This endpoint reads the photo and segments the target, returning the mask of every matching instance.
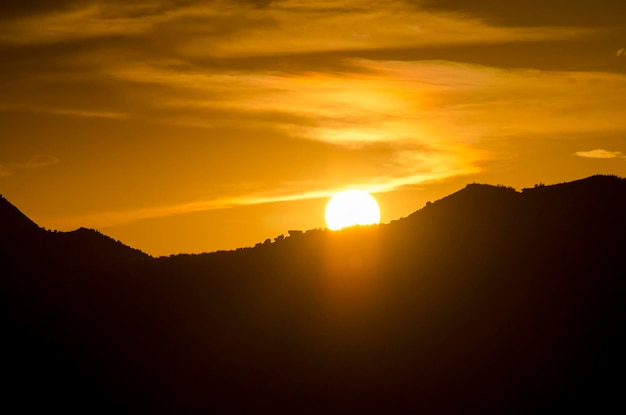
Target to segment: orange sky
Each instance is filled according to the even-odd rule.
[[[380,202],[383,223],[399,218],[472,182],[503,184],[518,188],[567,181],[599,173],[626,176],[626,3],[620,0],[580,2],[526,0],[465,2],[460,0],[216,1],[35,1],[0,5],[0,193],[40,225],[51,229],[93,228],[153,255],[200,252],[248,246],[291,230],[324,227],[324,207],[331,193],[353,187],[371,191]]]

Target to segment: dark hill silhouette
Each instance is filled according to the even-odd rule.
[[[73,266],[80,263],[93,265],[103,263],[116,262],[149,258],[150,257],[139,250],[127,246],[109,237],[91,229],[81,228],[71,232],[56,232],[42,229],[4,198],[0,195],[0,258],[7,257],[14,258],[9,262],[15,265],[19,265],[19,260],[26,262],[34,260],[40,263],[50,261],[60,265]]]
[[[10,202],[0,195],[0,235],[12,235],[22,233],[24,234],[32,232],[39,228],[36,224],[14,206]]]
[[[53,232],[41,228],[0,195],[0,306],[1,324],[4,329],[2,353],[6,360],[5,379],[13,386],[2,391],[5,398],[12,397],[20,407],[47,403],[61,407],[66,407],[70,398],[65,391],[74,390],[76,394],[83,395],[85,402],[102,397],[94,395],[94,391],[106,388],[99,373],[92,373],[81,368],[92,356],[84,356],[81,361],[81,351],[68,346],[75,345],[67,340],[58,330],[74,330],[69,312],[79,314],[84,311],[76,308],[78,296],[97,296],[98,285],[106,281],[91,278],[94,273],[113,274],[116,266],[123,266],[134,261],[150,259],[148,255],[92,230],[82,228],[72,232]],[[86,307],[84,313],[95,311]]]
[[[25,405],[125,412],[332,413],[545,413],[574,411],[602,412],[623,410],[621,373],[625,370],[623,333],[626,230],[626,179],[609,176],[596,176],[574,182],[517,191],[506,187],[473,184],[404,218],[386,225],[353,228],[338,232],[314,230],[236,251],[149,258],[124,246],[106,256],[110,240],[90,230],[51,239],[46,243],[12,244],[1,234],[2,303],[5,310],[10,365],[5,372],[15,381],[7,396]],[[79,240],[82,259],[71,254],[78,246],[62,238]],[[52,261],[50,252],[64,260]]]

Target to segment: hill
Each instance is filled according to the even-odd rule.
[[[36,224],[9,202],[4,197],[0,196],[0,232],[4,235],[14,235],[22,233],[25,234],[33,231],[39,228]]]
[[[488,413],[529,413],[580,410],[599,412],[622,407],[620,376],[624,369],[623,340],[626,227],[626,179],[608,176],[596,176],[574,182],[517,191],[504,187],[473,184],[404,218],[386,225],[353,228],[338,232],[315,230],[236,251],[152,258],[118,244],[114,255],[109,239],[90,230],[62,236],[95,243],[72,244],[39,230],[51,238],[40,244],[27,222],[4,203],[0,224],[20,220],[20,238],[1,233],[2,295],[10,361],[7,373],[15,380],[7,396],[34,407],[45,401],[47,407],[130,412],[327,413],[361,412]],[[24,241],[19,244],[7,242],[11,237]]]
[[[65,265],[71,267],[80,263],[95,265],[106,263],[150,258],[147,254],[127,246],[109,237],[91,229],[81,228],[71,232],[58,232],[46,230],[40,227],[0,195],[0,260],[6,264],[14,265],[18,267],[27,266],[42,266],[44,262],[51,262],[58,266]],[[34,260],[34,264],[25,264]]]

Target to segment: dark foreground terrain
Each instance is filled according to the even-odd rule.
[[[89,229],[60,234],[41,229],[4,199],[0,199],[0,298],[2,331],[2,405],[28,409],[62,409],[87,412],[318,413],[564,413],[569,412],[624,413],[624,350],[626,254],[626,179],[596,176],[574,182],[517,191],[509,188],[474,184],[391,224],[337,231],[315,230],[232,252],[153,258]]]

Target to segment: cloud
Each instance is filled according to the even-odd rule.
[[[59,159],[53,156],[49,155],[39,154],[41,155],[35,155],[29,158],[26,162],[18,163],[10,163],[10,166],[14,169],[34,169],[41,168],[49,166],[60,163]],[[14,175],[14,172],[4,165],[0,164],[0,177],[6,177]]]
[[[615,52],[615,56],[620,57],[626,57],[626,50],[625,48],[621,48]]]
[[[269,137],[279,135],[286,140],[318,143],[359,154],[377,146],[386,158],[351,164],[353,175],[341,176],[341,168],[333,172],[333,185],[351,182],[382,192],[413,183],[475,173],[485,161],[506,157],[519,150],[518,141],[541,136],[544,141],[570,134],[626,131],[626,122],[621,111],[626,105],[626,96],[614,92],[626,88],[626,76],[622,74],[572,71],[546,71],[517,68],[504,69],[480,65],[445,61],[405,61],[358,59],[345,59],[343,71],[306,71],[219,70],[177,65],[126,64],[110,68],[106,74],[111,83],[125,85],[133,92],[130,102],[122,103],[132,118],[143,122],[207,128],[215,138],[227,133],[235,147],[251,147],[250,140],[238,141],[242,131],[259,141],[258,154],[266,151],[261,144]],[[296,180],[309,180],[305,172],[294,178],[284,162],[276,161],[271,168]],[[269,181],[253,190],[265,195],[270,188],[282,186],[279,181]],[[263,170],[262,161],[245,158],[248,171],[254,167]],[[303,189],[290,189],[291,194],[300,194]],[[239,161],[248,155],[232,156]],[[323,189],[330,181],[320,183]],[[236,180],[244,180],[237,172]],[[320,166],[311,165],[312,172]]]
[[[502,68],[440,60],[409,61],[344,58],[341,69],[307,71],[209,68],[174,59],[159,62],[109,61],[93,79],[74,85],[75,93],[51,94],[38,84],[24,86],[59,101],[47,111],[59,115],[133,120],[146,124],[163,124],[208,129],[212,141],[227,134],[234,147],[250,146],[250,140],[241,139],[242,131],[262,143],[269,137],[279,135],[287,140],[318,143],[359,153],[375,146],[385,146],[385,159],[351,164],[353,175],[341,176],[341,168],[331,174],[342,177],[320,182],[319,188],[355,183],[379,191],[386,191],[409,184],[477,172],[485,161],[509,156],[517,151],[519,141],[534,137],[561,137],[566,134],[626,131],[626,123],[621,110],[626,107],[626,96],[614,92],[626,89],[626,74],[573,71],[546,71],[521,68]],[[278,160],[271,168],[295,180],[309,180],[306,172],[295,176]],[[274,179],[254,190],[262,195],[281,183]],[[263,169],[262,162],[246,158],[245,173],[254,168]],[[62,78],[55,90],[72,83]],[[88,89],[93,92],[87,101],[81,92]],[[243,181],[244,173],[228,173]],[[234,159],[240,162],[242,156],[232,150]],[[44,111],[49,107],[31,105],[35,109]],[[301,194],[304,189],[289,189],[294,194]],[[266,150],[260,144],[257,155]],[[311,165],[312,172],[321,167]],[[21,97],[17,88],[15,97]]]
[[[6,20],[20,18],[63,10],[70,9],[74,0],[60,0],[53,2],[45,0],[32,0],[28,2],[19,2],[3,3],[0,7],[0,20]]]
[[[523,69],[505,69],[442,61],[381,61],[354,59],[347,61],[352,69],[339,73],[311,72],[304,73],[239,71],[203,72],[173,70],[143,65],[114,71],[111,75],[129,83],[159,85],[168,91],[168,95],[154,96],[150,102],[163,118],[188,111],[215,125],[245,120],[269,123],[286,128],[295,136],[346,145],[355,145],[368,142],[408,141],[438,142],[447,140],[469,142],[477,140],[481,135],[603,131],[626,129],[626,123],[620,109],[626,107],[626,95],[613,93],[626,87],[626,75],[595,72],[543,71]],[[230,118],[224,114],[232,112],[238,115]]]
[[[4,166],[2,165],[0,165],[0,178],[2,177],[6,177],[11,176],[14,174]]]
[[[45,167],[57,164],[61,161],[59,159],[53,156],[49,155],[33,155],[28,161],[24,163],[19,163],[15,165],[18,167],[28,169],[33,169]]]
[[[323,197],[327,197],[334,194],[332,189],[325,191],[314,191],[295,194],[271,194],[273,193],[250,195],[243,197],[221,198],[209,200],[158,206],[154,207],[115,211],[109,211],[63,217],[49,218],[46,223],[52,223],[54,227],[61,229],[67,229],[86,225],[97,228],[115,227],[140,220],[158,218],[197,212],[230,208],[238,206],[253,205],[266,203],[290,201]]]
[[[574,154],[581,157],[590,158],[608,159],[615,158],[626,158],[626,155],[625,155],[618,151],[609,151],[602,149],[597,149],[589,151],[579,151]]]
[[[580,38],[595,30],[587,28],[539,27],[509,27],[492,24],[457,11],[434,11],[413,6],[401,0],[391,0],[383,3],[352,0],[310,2],[300,1],[191,1],[169,2],[154,0],[135,5],[119,1],[105,2],[97,1],[63,2],[56,8],[45,2],[37,2],[31,6],[14,6],[7,16],[21,16],[4,22],[0,31],[0,86],[3,91],[0,107],[82,117],[115,118],[138,117],[167,122],[210,127],[215,124],[203,116],[193,117],[174,110],[174,106],[187,102],[193,107],[216,108],[223,102],[228,107],[236,93],[249,96],[255,85],[237,82],[237,78],[270,78],[269,66],[278,65],[277,75],[306,71],[339,73],[352,70],[344,63],[359,53],[461,45],[510,44],[515,42]],[[224,81],[234,85],[219,84],[219,77]]]
[[[455,11],[435,11],[417,8],[399,0],[392,0],[381,3],[362,0],[345,0],[334,2],[279,1],[275,2],[235,2],[223,1],[201,2],[149,2],[138,5],[131,5],[121,2],[82,2],[80,7],[62,7],[4,22],[0,37],[1,43],[26,45],[75,41],[81,39],[109,38],[122,36],[140,39],[142,48],[150,45],[188,55],[217,56],[221,57],[294,52],[367,49],[390,47],[459,43],[504,43],[523,40],[540,40],[577,37],[589,33],[590,29],[550,27],[507,27],[488,23],[483,20]],[[132,49],[133,41],[126,45]]]
[[[76,109],[52,108],[22,105],[0,105],[0,110],[9,111],[17,111],[30,112],[45,113],[66,116],[92,118],[115,119],[122,119],[129,118],[129,115],[117,112],[93,111]]]
[[[51,227],[57,229],[72,229],[82,226],[86,226],[94,228],[106,228],[120,226],[141,220],[167,217],[205,211],[224,209],[236,207],[321,198],[326,199],[340,191],[345,190],[346,186],[339,186],[318,190],[306,190],[294,191],[290,188],[268,190],[250,193],[244,196],[219,198],[145,208],[98,212],[46,218],[45,222]],[[388,192],[394,188],[402,187],[417,182],[423,183],[442,179],[441,174],[426,171],[421,174],[415,174],[410,177],[399,177],[373,181],[367,180],[360,182],[353,181],[348,188],[362,189],[372,193]],[[455,172],[449,175],[467,174],[470,172]],[[297,187],[302,187],[302,183],[294,183]]]
[[[538,0],[512,0],[505,2],[494,0],[467,1],[463,0],[422,0],[417,3],[419,7],[434,10],[451,10],[470,14],[494,22],[513,25],[548,25],[587,26],[591,25],[600,26],[613,26],[618,28],[623,26],[623,17],[626,12],[626,4],[618,0],[597,0],[593,2],[552,1]]]

